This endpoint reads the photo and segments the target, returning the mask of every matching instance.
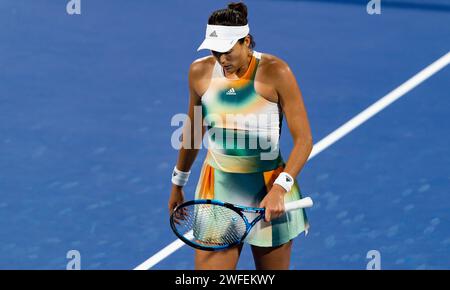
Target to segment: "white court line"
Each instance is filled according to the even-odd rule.
[[[178,239],[173,242],[161,250],[146,261],[134,269],[135,270],[147,270],[149,269],[171,254],[176,251],[184,245],[184,242],[179,239]],[[193,232],[192,230],[185,234],[184,236],[189,239],[193,239]]]
[[[416,87],[450,63],[450,52],[449,52],[443,56],[418,73],[407,81],[395,89],[363,111],[344,124],[324,138],[314,145],[313,149],[308,159],[309,160],[342,138],[353,130],[388,106],[401,97]],[[184,244],[181,240],[177,239],[154,255],[133,270],[148,270],[169,256],[183,246]]]
[[[404,83],[395,89],[363,111],[344,124],[314,145],[313,149],[310,155],[310,159],[324,150],[356,128],[379,112],[416,87],[450,63],[450,51],[447,54],[437,60]]]

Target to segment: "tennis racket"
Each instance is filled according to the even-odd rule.
[[[176,207],[170,218],[170,224],[173,231],[182,241],[191,246],[198,249],[210,251],[215,251],[227,249],[242,243],[249,233],[255,224],[264,218],[265,212],[264,208],[247,207],[223,202],[217,200],[201,199],[186,202]],[[310,207],[314,204],[310,196],[302,199],[285,204],[285,212]],[[257,217],[250,222],[244,213],[257,213]]]

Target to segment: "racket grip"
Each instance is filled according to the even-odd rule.
[[[313,206],[313,202],[311,198],[310,197],[306,197],[296,201],[290,202],[285,204],[285,210],[286,212],[302,208],[306,208],[311,207]]]

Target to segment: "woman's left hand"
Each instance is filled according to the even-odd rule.
[[[285,213],[284,198],[286,191],[285,189],[277,184],[274,184],[269,192],[260,203],[260,207],[266,209],[265,214],[265,221],[268,222],[279,217]]]

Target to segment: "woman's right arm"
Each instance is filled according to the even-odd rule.
[[[201,118],[201,116],[195,116],[194,112],[196,105],[198,110],[201,112],[201,96],[199,92],[199,82],[204,74],[204,65],[200,62],[195,62],[191,64],[189,72],[189,95],[188,120],[184,124],[182,138],[182,145],[179,151],[176,168],[181,171],[188,172],[191,168],[201,147],[201,143],[203,139],[204,129],[202,119],[196,121],[193,117]],[[168,205],[170,214],[176,206],[184,202],[184,195],[183,188],[184,187],[172,184],[172,188]]]

